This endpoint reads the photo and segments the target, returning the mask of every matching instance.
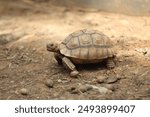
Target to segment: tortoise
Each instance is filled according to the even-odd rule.
[[[75,64],[81,64],[96,63],[103,62],[101,61],[106,60],[106,65],[108,69],[111,69],[115,67],[115,63],[114,60],[115,56],[115,52],[113,49],[113,45],[110,39],[106,35],[99,31],[95,30],[86,29],[82,29],[72,33],[68,36],[59,44],[55,43],[51,43],[47,44],[47,50],[51,52],[54,52],[54,56],[58,63],[59,64],[63,64],[69,71],[70,69],[70,76],[75,77],[76,77],[80,74],[79,73],[76,68]]]

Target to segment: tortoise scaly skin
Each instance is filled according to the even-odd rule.
[[[54,52],[54,56],[55,58],[58,62],[58,64],[63,64],[69,71],[70,69],[70,75],[73,77],[75,77],[79,75],[79,73],[76,69],[75,64],[83,64],[94,63],[98,63],[104,60],[106,60],[106,65],[108,69],[111,69],[115,67],[114,58],[115,58],[115,54],[111,40],[105,35],[103,33],[96,30],[83,29],[70,34],[70,35],[65,38],[60,44],[51,43],[47,44],[47,50],[51,52]]]

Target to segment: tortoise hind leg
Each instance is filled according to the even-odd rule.
[[[76,77],[80,74],[79,73],[76,69],[75,65],[70,61],[71,60],[66,57],[63,57],[62,60],[63,63],[66,68],[71,71],[70,74],[70,76],[75,77]]]
[[[115,66],[114,58],[108,58],[106,62],[106,65],[108,69],[113,69]]]

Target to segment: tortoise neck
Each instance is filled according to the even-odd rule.
[[[60,50],[58,48],[54,51],[59,54],[60,54]]]
[[[61,54],[59,49],[58,51],[57,49],[56,53]]]

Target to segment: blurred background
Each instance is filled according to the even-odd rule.
[[[57,1],[63,5],[65,5],[69,6],[70,4],[73,5],[83,7],[89,8],[93,8],[98,9],[104,11],[116,12],[123,13],[131,15],[149,15],[150,13],[150,0],[59,0],[55,0],[56,5],[57,3]]]
[[[114,12],[123,13],[130,15],[150,15],[150,0],[0,0],[0,11],[2,12],[6,12],[6,10],[13,9],[14,7],[20,9],[20,8],[25,9],[32,9],[37,10],[37,9],[42,11],[43,9],[43,7],[45,7],[44,9],[46,9],[46,7],[50,7],[50,5],[61,6],[66,6],[71,8],[74,7],[78,7],[87,8],[96,9],[104,11]],[[44,4],[46,5],[43,6],[43,4]],[[42,6],[41,8],[39,7]]]

